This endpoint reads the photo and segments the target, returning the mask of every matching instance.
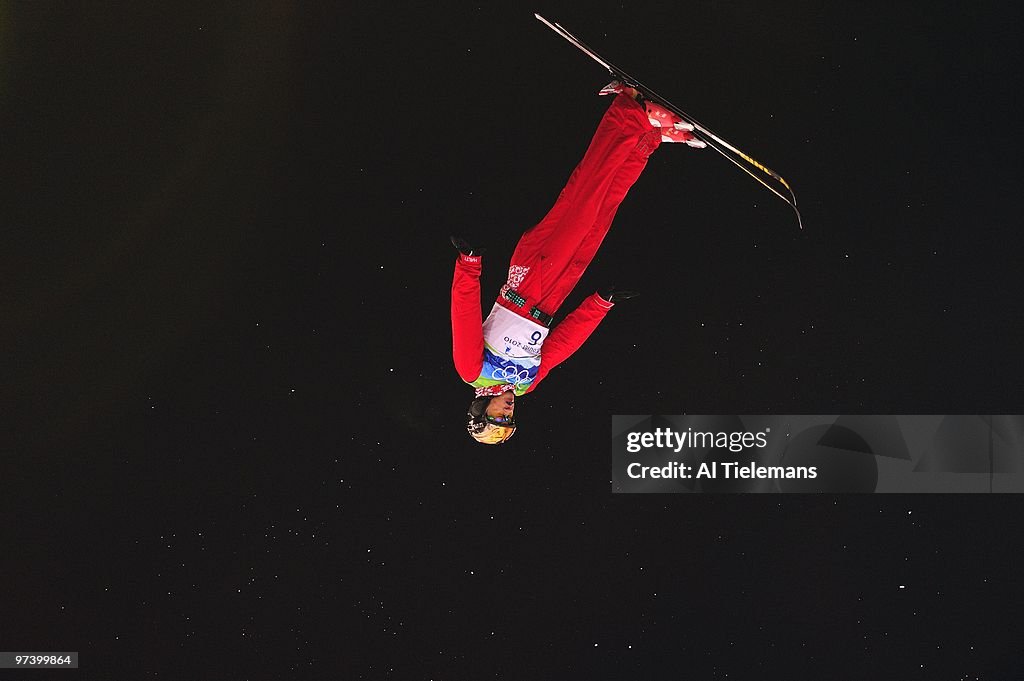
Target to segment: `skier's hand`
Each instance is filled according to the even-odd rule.
[[[451,236],[450,240],[453,246],[461,253],[468,256],[477,256],[481,255],[485,252],[485,248],[475,248],[468,243],[465,239],[459,236]]]
[[[640,295],[639,292],[627,290],[622,290],[618,289],[614,286],[610,286],[599,291],[600,297],[609,302],[616,303],[636,297]]]

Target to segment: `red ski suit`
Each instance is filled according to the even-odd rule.
[[[462,380],[477,387],[513,383],[516,395],[532,391],[548,373],[581,346],[613,305],[595,293],[548,333],[551,318],[584,273],[608,231],[618,207],[643,170],[651,153],[661,142],[660,132],[652,126],[644,109],[626,94],[617,95],[602,119],[581,162],[576,167],[551,210],[542,221],[523,234],[512,256],[508,277],[486,322],[481,320],[480,287],[481,257],[461,255],[456,261],[451,300],[454,363]]]

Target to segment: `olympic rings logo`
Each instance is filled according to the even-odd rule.
[[[518,386],[531,382],[528,369],[522,369],[517,371],[515,366],[496,367],[492,372],[491,378]]]

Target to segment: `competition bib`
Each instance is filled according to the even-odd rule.
[[[540,365],[540,353],[542,344],[548,333],[548,328],[514,313],[495,303],[483,324],[484,360],[481,375],[473,385],[480,387],[509,382],[515,386],[515,394],[524,394],[536,376]]]

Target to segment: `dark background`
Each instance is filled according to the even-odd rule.
[[[0,4],[0,124],[4,175],[0,298],[4,436],[0,442],[0,650],[79,650],[83,668],[55,678],[797,678],[1007,679],[1019,668],[1021,576],[1009,559],[1019,547],[1021,503],[1015,496],[635,496],[610,494],[609,415],[629,413],[1022,413],[1021,347],[1019,6],[1009,3],[898,3],[869,11],[852,3],[703,3],[547,3],[518,7],[412,5],[380,8],[280,3],[112,6]],[[486,311],[518,237],[550,207],[608,102],[594,94],[608,79],[601,69],[532,18],[533,10],[560,22],[742,149],[781,172],[797,191],[806,228],[800,233],[790,208],[712,151],[663,146],[625,203],[601,252],[563,312],[607,282],[644,292],[614,310],[587,344],[518,407],[519,433],[502,448],[486,449],[465,436],[462,414],[471,394],[452,369],[447,311],[455,232],[488,248],[483,279]]]

